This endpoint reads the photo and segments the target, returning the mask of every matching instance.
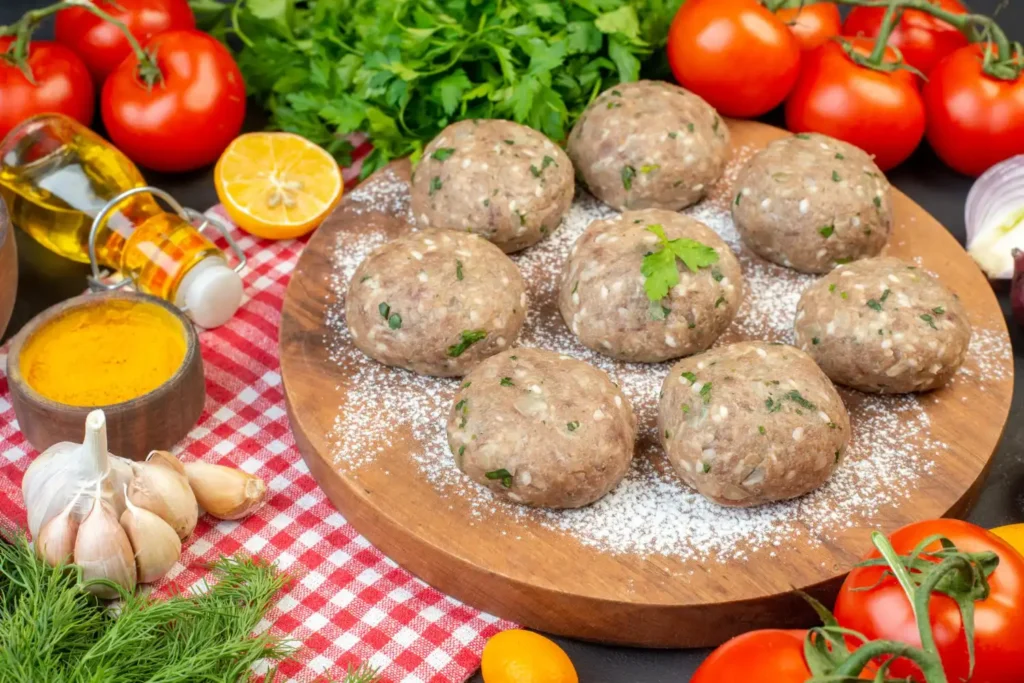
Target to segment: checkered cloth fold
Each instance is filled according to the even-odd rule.
[[[197,460],[234,466],[263,478],[269,486],[268,502],[260,512],[240,522],[220,522],[204,516],[185,545],[181,561],[157,587],[158,594],[190,588],[206,576],[204,565],[222,554],[247,553],[272,561],[295,578],[259,627],[302,644],[295,660],[284,665],[281,672],[296,681],[341,679],[347,667],[365,661],[378,668],[387,682],[462,682],[477,668],[485,639],[511,624],[474,610],[424,584],[383,555],[355,530],[327,500],[301,459],[288,425],[277,353],[278,328],[286,287],[304,244],[301,240],[275,242],[255,239],[235,229],[233,235],[248,255],[249,265],[245,274],[246,298],[237,315],[226,325],[200,334],[207,388],[207,403],[198,424],[174,450],[185,461]],[[26,526],[20,486],[24,471],[36,454],[18,429],[5,374],[0,371],[0,527]],[[0,368],[6,368],[6,351],[0,349]]]

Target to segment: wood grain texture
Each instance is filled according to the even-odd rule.
[[[18,279],[18,267],[15,235],[4,200],[0,197],[0,337],[2,337],[10,320],[16,298]]]
[[[481,609],[545,631],[594,641],[660,647],[713,646],[736,634],[756,628],[808,625],[815,619],[792,589],[800,588],[825,599],[836,590],[846,572],[870,546],[869,529],[888,531],[918,519],[964,515],[976,498],[1006,423],[1012,394],[1012,368],[982,389],[961,381],[921,401],[931,421],[932,437],[948,447],[934,455],[934,468],[899,507],[881,507],[866,521],[821,538],[808,528],[803,531],[818,543],[801,542],[776,549],[775,557],[756,552],[749,559],[700,562],[658,555],[612,554],[581,545],[574,537],[498,511],[487,524],[466,525],[471,506],[457,497],[442,498],[409,456],[419,445],[406,425],[395,425],[387,452],[353,473],[334,465],[330,431],[352,378],[327,356],[325,316],[335,297],[330,288],[331,256],[338,231],[379,231],[393,237],[410,230],[404,219],[343,203],[314,236],[299,261],[286,296],[280,334],[281,364],[289,415],[298,446],[310,470],[335,505],[357,529],[395,561],[437,588]],[[992,290],[977,267],[945,229],[903,194],[894,192],[896,223],[886,254],[917,258],[957,291],[976,325],[979,321],[1007,342],[1005,323]],[[729,122],[735,148],[758,148],[785,132],[756,122]],[[408,162],[398,162],[391,169],[404,180],[410,175]],[[733,190],[724,179],[716,193],[731,197]]]
[[[197,335],[190,321],[177,309],[168,303],[148,295],[127,291],[114,291],[87,295],[65,301],[44,311],[34,318],[14,337],[7,358],[7,373],[13,404],[20,428],[31,445],[41,451],[61,441],[81,442],[87,413],[98,407],[105,411],[108,428],[108,448],[112,454],[142,461],[151,450],[168,450],[185,436],[197,422],[205,404],[205,378]],[[136,399],[108,406],[82,407],[60,404],[44,397],[30,387],[24,379],[20,369],[20,355],[25,343],[41,326],[83,306],[98,306],[111,299],[138,301],[158,305],[173,314],[181,323],[187,342],[187,350],[181,367],[168,381],[156,389]]]

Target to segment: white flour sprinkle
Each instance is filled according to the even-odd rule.
[[[851,416],[852,441],[842,465],[824,487],[797,500],[748,509],[728,508],[711,503],[682,484],[668,466],[656,437],[657,397],[669,364],[649,365],[618,362],[584,348],[564,325],[554,303],[560,269],[576,239],[592,221],[614,215],[613,211],[582,191],[563,224],[551,237],[513,257],[528,285],[531,309],[517,344],[544,348],[581,359],[609,373],[632,402],[641,426],[633,467],[618,488],[591,507],[569,511],[534,510],[497,500],[458,471],[448,449],[444,423],[459,381],[426,377],[380,365],[354,349],[344,319],[344,297],[348,282],[359,263],[388,237],[382,230],[362,235],[339,233],[330,285],[336,299],[327,316],[330,357],[350,375],[344,405],[339,406],[332,436],[337,466],[350,472],[372,465],[378,456],[411,437],[416,444],[410,454],[422,473],[444,497],[461,496],[473,510],[469,524],[506,520],[528,519],[571,535],[587,546],[614,553],[660,554],[685,559],[737,559],[761,551],[774,556],[772,549],[798,538],[813,544],[836,535],[842,528],[869,523],[882,510],[900,505],[932,467],[929,454],[946,447],[931,438],[927,413],[915,396],[882,397],[841,391]],[[752,338],[792,342],[792,322],[800,292],[814,279],[762,261],[743,248],[727,210],[707,201],[688,212],[714,229],[739,254],[746,282],[745,301],[733,325],[719,343]],[[387,173],[353,192],[347,200],[361,206],[361,212],[382,211],[408,218],[408,185]],[[1002,378],[1008,371],[1009,348],[1003,334],[976,329],[968,364],[977,378]]]

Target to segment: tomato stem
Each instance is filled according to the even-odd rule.
[[[912,578],[902,560],[897,554],[883,534],[875,530],[871,535],[872,542],[885,560],[888,566],[905,593],[912,608],[916,622],[920,623],[920,616],[918,612],[915,597],[917,590]],[[927,615],[927,608],[925,614]]]
[[[879,31],[873,50],[867,61],[874,66],[880,66],[883,62],[889,37],[902,18],[902,11],[899,5],[901,0],[889,0]]]
[[[972,42],[976,42],[980,39],[995,45],[996,50],[994,54],[987,47],[984,68],[985,73],[997,79],[1014,81],[1024,73],[1024,59],[1018,43],[1012,43],[996,22],[990,17],[978,14],[960,14],[946,10],[926,0],[833,0],[838,4],[843,5],[892,9],[894,5],[899,11],[910,9],[922,12],[949,24],[963,33]],[[884,47],[893,29],[886,30],[886,22],[883,21],[872,56],[868,61],[874,61],[877,54],[884,54]],[[886,19],[891,18],[887,10]]]
[[[116,27],[124,34],[139,62],[139,73],[150,87],[156,82],[162,79],[162,74],[154,59],[143,48],[124,22],[120,21],[98,7],[90,0],[62,0],[46,7],[26,12],[18,21],[11,25],[0,27],[0,36],[17,36],[5,58],[19,66],[33,85],[34,81],[26,61],[31,35],[45,18],[62,10],[77,7],[83,9]]]
[[[894,641],[880,640],[871,641],[860,647],[836,669],[833,675],[837,680],[843,677],[854,679],[874,660],[887,657],[904,658],[915,663],[924,675],[926,683],[948,683],[940,658],[936,654],[908,644]]]

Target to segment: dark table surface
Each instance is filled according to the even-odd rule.
[[[1024,372],[1020,372],[1024,351],[1024,333],[1010,321],[1016,368],[1016,391],[1004,438],[981,497],[968,519],[986,527],[1024,521],[1024,390]],[[661,651],[606,647],[557,638],[575,663],[582,681],[606,683],[680,683],[687,680],[707,654],[707,650]],[[964,202],[973,181],[946,169],[928,149],[923,148],[909,162],[888,174],[893,184],[936,217],[963,243],[965,237]],[[59,261],[19,233],[18,238],[21,271],[18,297],[8,336],[47,306],[81,292],[84,286],[85,269],[80,265]],[[147,181],[169,191],[183,203],[203,210],[217,201],[212,181],[212,168],[193,173],[173,176],[146,173]],[[1012,3],[999,12],[1000,23],[1016,40],[1024,40],[1024,3]],[[0,5],[0,25],[14,21],[23,11],[49,4],[48,0],[1,0]],[[991,13],[1001,0],[972,0],[971,5],[975,12]],[[999,298],[1005,314],[1010,315],[1007,291],[1000,291]],[[253,117],[251,127],[258,125],[258,117]]]

